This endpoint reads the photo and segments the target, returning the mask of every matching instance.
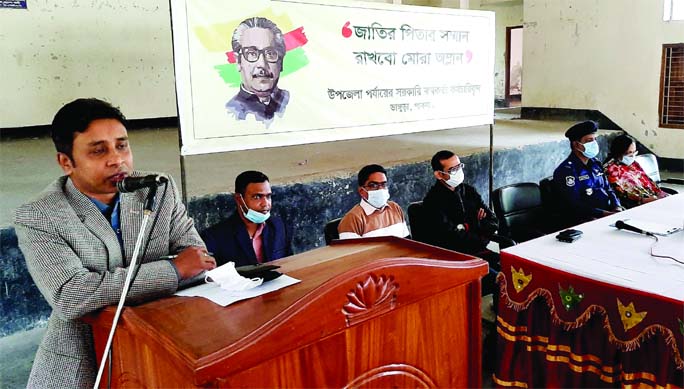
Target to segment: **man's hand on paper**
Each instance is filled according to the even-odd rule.
[[[203,248],[195,246],[191,246],[180,252],[173,262],[181,277],[181,279],[185,279],[193,277],[205,270],[210,270],[216,268],[216,260]]]

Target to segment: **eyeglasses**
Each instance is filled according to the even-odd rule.
[[[241,54],[248,62],[253,63],[257,61],[262,54],[263,54],[267,62],[272,63],[276,63],[280,58],[280,54],[275,48],[271,47],[267,47],[263,49],[258,49],[253,46],[248,47],[243,47],[240,51]]]
[[[372,182],[374,181],[370,182],[366,185],[363,186],[364,188],[372,190],[385,189],[388,187],[388,182]]]
[[[460,170],[464,168],[465,164],[463,163],[459,163],[459,164],[451,168],[445,172],[442,172],[451,175],[456,173]]]

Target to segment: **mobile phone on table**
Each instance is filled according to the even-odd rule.
[[[582,236],[583,232],[579,230],[573,229],[567,229],[565,230],[560,232],[555,238],[562,242],[571,243],[577,240]]]

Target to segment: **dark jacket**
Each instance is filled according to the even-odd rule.
[[[553,180],[555,188],[560,197],[560,201],[563,205],[565,216],[575,223],[579,223],[603,216],[603,210],[610,211],[621,205],[618,199],[610,185],[600,162],[596,158],[589,159],[586,165],[573,153],[554,170]]]
[[[475,254],[483,251],[498,228],[498,221],[495,215],[483,201],[481,197],[472,186],[465,184],[458,185],[453,192],[440,182],[436,182],[425,197],[423,203],[425,223],[427,230],[425,236],[425,243],[469,254]],[[479,208],[485,209],[486,214],[485,218],[481,220],[476,219]],[[458,229],[458,225],[463,225],[466,229]]]
[[[269,121],[273,119],[276,114],[281,118],[289,101],[289,91],[276,88],[271,96],[271,101],[267,104],[262,103],[256,95],[246,92],[241,86],[240,90],[226,105],[226,109],[231,113],[235,115],[235,119],[240,120],[245,120],[248,114],[254,114],[257,121]]]
[[[213,253],[219,266],[230,261],[234,262],[236,267],[258,263],[252,246],[252,242],[247,231],[244,223],[235,211],[228,219],[213,226],[203,232],[201,236],[205,243],[208,251]],[[265,223],[262,235],[264,262],[272,261],[292,254],[291,245],[291,235],[280,217],[272,215]]]

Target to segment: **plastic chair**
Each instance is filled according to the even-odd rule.
[[[684,185],[684,180],[673,179],[669,179],[661,180],[657,158],[654,154],[648,153],[646,154],[641,154],[637,155],[636,160],[645,172],[656,184],[667,183],[679,185]],[[679,192],[674,189],[665,187],[660,188],[665,192],[671,194],[676,194]]]
[[[503,187],[494,191],[493,196],[493,202],[494,210],[499,221],[499,234],[512,239],[517,242],[523,242],[546,234],[547,230],[547,226],[545,220],[545,210],[543,206],[539,185],[535,183],[520,183]]]
[[[655,155],[650,153],[645,154],[640,154],[636,156],[636,160],[646,173],[655,183],[659,183],[661,180],[657,159]]]

